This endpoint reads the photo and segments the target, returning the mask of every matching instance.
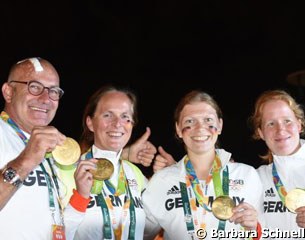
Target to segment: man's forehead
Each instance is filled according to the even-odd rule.
[[[17,61],[17,65],[21,64],[22,65],[26,63],[29,64],[31,64],[35,72],[42,72],[44,70],[39,58],[35,57],[33,58],[29,58],[22,60],[18,62]]]

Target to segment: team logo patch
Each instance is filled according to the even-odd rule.
[[[234,179],[236,180],[230,179],[229,182],[229,186],[230,190],[236,191],[240,191],[244,185],[244,180],[240,179]]]
[[[272,187],[271,188],[265,191],[265,197],[275,197],[276,195]]]
[[[172,188],[167,191],[167,195],[174,194],[180,194],[180,190],[175,184]]]

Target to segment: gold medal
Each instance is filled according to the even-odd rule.
[[[295,213],[295,210],[300,207],[305,206],[305,191],[302,189],[297,188],[288,192],[285,198],[285,204],[288,209],[292,212]]]
[[[111,161],[105,158],[98,158],[97,157],[98,161],[96,165],[98,167],[94,170],[90,170],[90,171],[93,175],[93,177],[94,179],[102,181],[110,178],[114,171],[114,167]]]
[[[53,157],[59,167],[64,167],[62,168],[68,167],[72,165],[79,160],[79,159],[81,152],[79,144],[73,139],[69,137],[68,136],[62,145],[55,146],[57,147],[52,151],[52,153]]]
[[[233,214],[233,208],[236,206],[234,201],[233,200],[233,199],[228,196],[222,195],[224,196],[220,196],[215,199],[212,204],[212,211],[215,217],[221,220],[226,220],[230,218]]]

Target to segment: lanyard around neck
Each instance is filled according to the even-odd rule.
[[[192,236],[195,228],[193,218],[192,212],[192,208],[197,209],[196,205],[196,201],[193,201],[194,198],[190,195],[191,191],[187,191],[187,188],[192,188],[195,195],[195,197],[198,202],[203,208],[209,212],[211,211],[208,206],[208,197],[204,195],[198,179],[192,164],[187,155],[184,161],[186,172],[186,183],[180,182],[181,195],[182,197],[184,212],[188,233]],[[206,185],[208,185],[212,179],[213,181],[215,196],[216,197],[223,195],[229,195],[229,180],[228,165],[223,171],[223,180],[221,184],[220,172],[221,166],[221,162],[217,154],[213,162],[213,166],[209,175],[206,181]],[[219,220],[218,230],[225,230],[225,220]],[[193,203],[191,207],[190,201]]]
[[[129,227],[128,240],[135,240],[136,217],[135,210],[135,206],[131,191],[127,180],[125,174],[123,167],[123,163],[121,162],[118,185],[117,190],[113,185],[107,178],[104,182],[109,191],[116,196],[119,196],[126,192],[127,199],[123,206],[123,213],[122,228],[124,224],[125,220],[124,220],[127,216],[127,209],[129,208],[130,219],[129,223]],[[97,194],[97,199],[98,203],[101,207],[104,222],[103,227],[103,231],[104,239],[112,239],[111,222],[110,218],[112,217],[114,220],[114,216],[113,208],[112,204],[110,199],[102,188],[101,193]],[[118,229],[114,229],[115,238],[120,239],[122,232],[123,234],[123,229]],[[85,153],[85,159],[93,158],[92,147]]]

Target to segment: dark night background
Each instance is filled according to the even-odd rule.
[[[178,1],[174,0],[134,1],[105,1],[97,0],[75,1],[13,1],[3,1],[0,5],[0,79],[5,82],[10,67],[13,63],[27,57],[40,56],[50,61],[57,69],[61,77],[61,86],[66,91],[53,124],[67,135],[78,139],[80,135],[82,112],[89,95],[102,84],[111,82],[132,88],[138,96],[139,104],[139,124],[134,130],[133,140],[144,132],[146,126],[150,126],[152,130],[151,141],[156,145],[161,145],[178,159],[182,156],[183,147],[175,141],[173,123],[173,111],[179,99],[190,89],[200,88],[210,93],[218,102],[224,113],[224,129],[220,139],[221,146],[233,153],[234,160],[257,166],[261,164],[257,154],[265,152],[264,143],[251,141],[251,131],[246,121],[253,109],[255,99],[264,90],[278,88],[288,90],[300,103],[304,103],[304,87],[290,84],[286,81],[288,74],[305,69],[305,59],[304,8],[295,1],[286,1],[282,3],[278,1]],[[145,169],[148,175],[151,169]]]

